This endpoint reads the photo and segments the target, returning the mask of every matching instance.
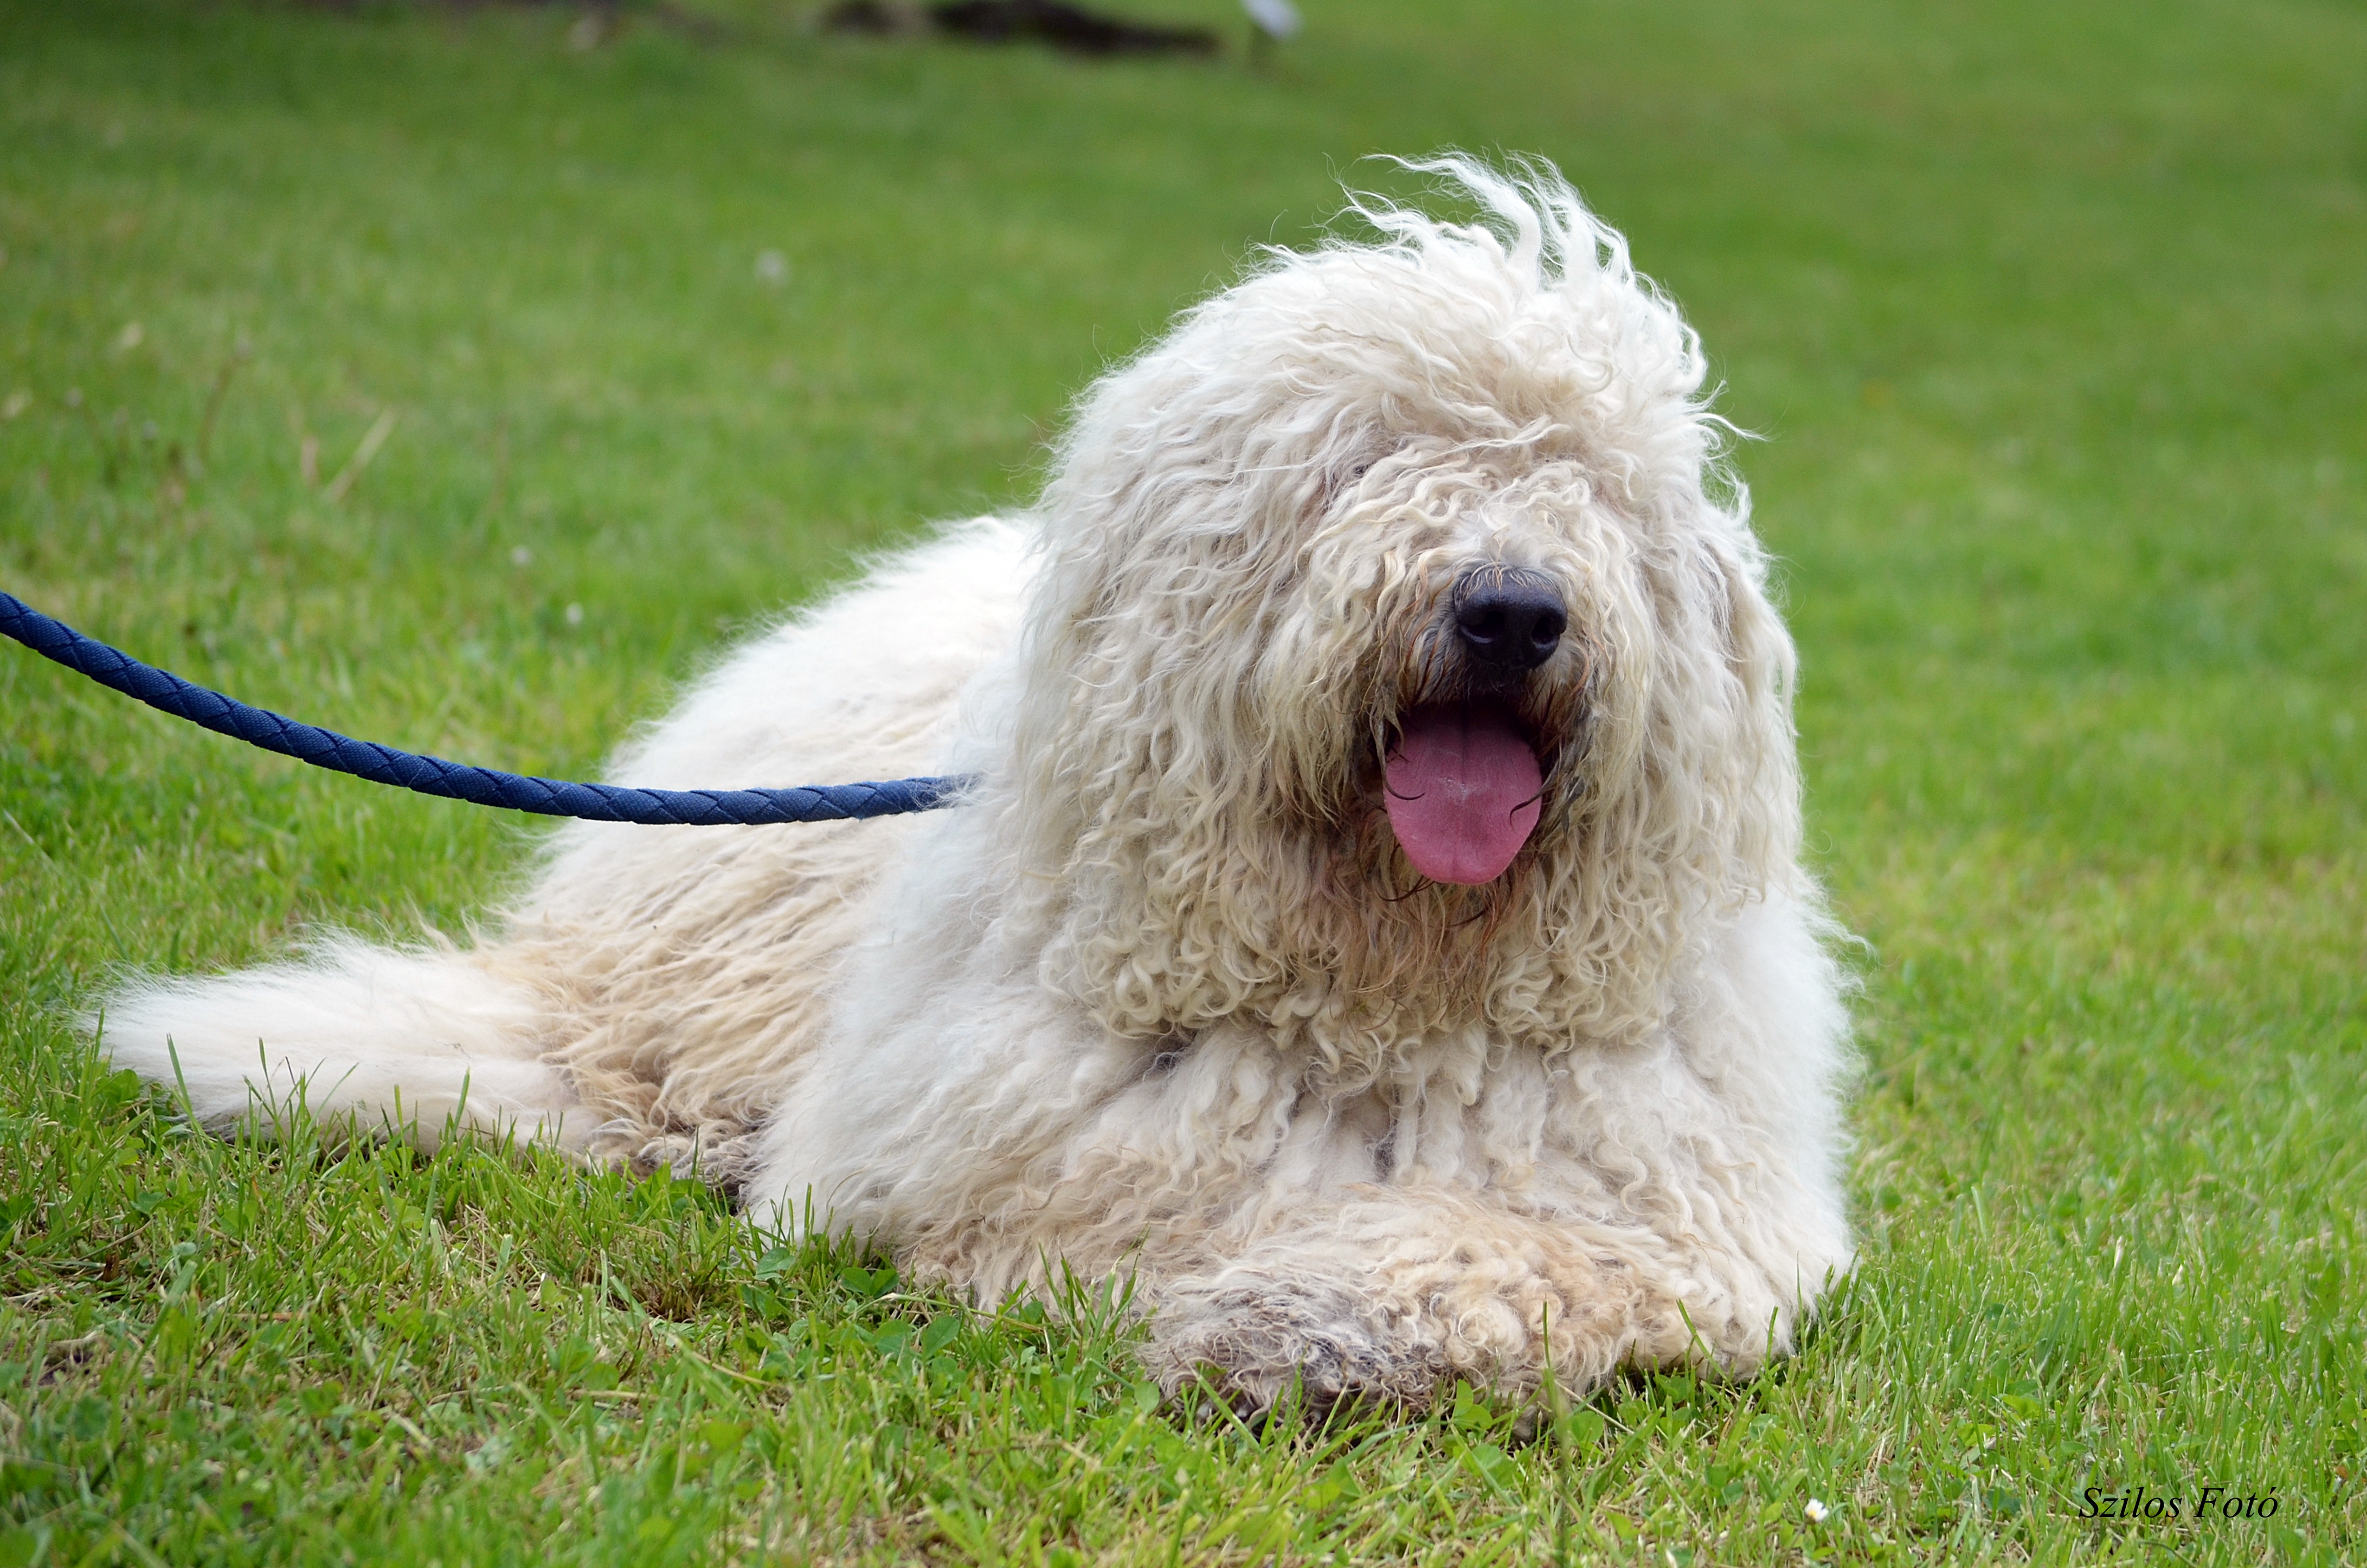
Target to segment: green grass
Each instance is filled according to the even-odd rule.
[[[1307,237],[1362,154],[1458,144],[1554,156],[1683,301],[1718,358],[1730,415],[1771,437],[1742,454],[1804,652],[1801,723],[1820,864],[1868,949],[1854,1177],[1864,1263],[1800,1358],[1749,1385],[1627,1384],[1523,1447],[1487,1403],[1319,1436],[1155,1409],[1107,1325],[967,1313],[843,1254],[767,1251],[704,1191],[479,1152],[324,1153],[216,1143],[104,1070],[65,1018],[117,970],[250,962],[310,922],[459,928],[527,842],[515,822],[306,771],[166,722],[17,651],[0,667],[0,1563],[173,1561],[1789,1562],[2345,1562],[2367,1536],[2367,13],[2327,0],[2163,4],[1328,4],[1270,72],[817,39],[750,0],[714,42],[645,20],[589,53],[566,48],[569,12],[0,1],[0,586],[194,678],[345,731],[509,767],[579,775],[732,633],[930,519],[1024,497],[1065,399],[1263,242]],[[2177,1525],[2082,1518],[2084,1498],[2138,1488],[2187,1499]],[[2279,1497],[2274,1518],[2191,1519],[2203,1484]],[[334,501],[327,489],[385,415],[392,434]],[[1220,0],[1142,0],[1141,11],[1229,18]]]

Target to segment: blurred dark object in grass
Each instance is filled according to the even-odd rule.
[[[1067,52],[1092,57],[1173,53],[1209,54],[1218,50],[1217,35],[1207,29],[1146,25],[1094,13],[1054,0],[952,0],[926,6],[896,4],[894,0],[844,0],[823,15],[823,30],[890,37],[933,30],[981,42],[1039,41]]]
[[[933,21],[924,6],[906,0],[844,0],[822,13],[818,23],[822,31],[880,37],[912,36],[929,31]]]

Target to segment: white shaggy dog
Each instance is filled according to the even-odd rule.
[[[1171,1386],[1200,1370],[1251,1405],[1292,1384],[1423,1403],[1453,1380],[1588,1390],[1624,1366],[1693,1362],[1742,1372],[1785,1350],[1820,1290],[1849,1266],[1835,1085],[1848,1025],[1818,890],[1803,869],[1789,692],[1794,660],[1706,402],[1697,339],[1557,176],[1431,163],[1491,216],[1475,227],[1366,201],[1381,240],[1271,257],[1085,396],[1034,513],[956,526],[731,656],[615,763],[619,780],[680,789],[974,773],[964,804],[923,817],[802,828],[566,827],[530,884],[472,948],[385,949],[338,937],[274,968],[133,988],[106,1010],[106,1049],[153,1080],[186,1079],[199,1117],[221,1126],[303,1084],[312,1112],[528,1134],[589,1159],[674,1164],[736,1185],[760,1221],[875,1237],[906,1271],[995,1299],[1058,1275],[1134,1282],[1153,1368]]]

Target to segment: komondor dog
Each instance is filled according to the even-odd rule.
[[[1288,1389],[1423,1403],[1455,1381],[1587,1391],[1623,1368],[1685,1363],[1744,1373],[1784,1350],[1852,1254],[1838,1173],[1845,989],[1817,887],[1802,866],[1788,642],[1705,396],[1698,340],[1557,175],[1445,159],[1424,165],[1487,214],[1467,225],[1362,198],[1377,239],[1268,257],[1083,397],[1033,512],[954,526],[731,655],[614,763],[617,780],[677,789],[972,774],[960,804],[925,816],[810,827],[569,826],[475,945],[390,949],[336,936],[270,968],[132,987],[106,1008],[103,1042],[117,1062],[187,1090],[210,1126],[295,1099],[416,1138],[516,1131],[590,1160],[674,1165],[735,1187],[759,1223],[871,1237],[906,1273],[992,1301],[1063,1278],[1131,1285],[1151,1368],[1171,1388],[1200,1374],[1247,1406]]]

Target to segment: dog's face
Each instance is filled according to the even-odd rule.
[[[1289,257],[1205,304],[1086,399],[1046,497],[1047,560],[1032,614],[1015,812],[1080,960],[1075,987],[1120,1028],[1185,1027],[1265,995],[1274,1006],[1328,1008],[1346,991],[1428,1020],[1569,1006],[1574,974],[1589,976],[1595,1014],[1663,969],[1694,915],[1749,894],[1767,867],[1787,863],[1795,802],[1788,738],[1789,645],[1762,596],[1756,547],[1737,506],[1721,502],[1699,349],[1670,305],[1629,273],[1618,245],[1557,182],[1517,186],[1462,165],[1454,172],[1501,217],[1508,234],[1383,212],[1398,243]]]
[[[1599,495],[1580,460],[1529,460],[1412,437],[1366,469],[1304,529],[1295,582],[1274,618],[1256,684],[1278,802],[1346,834],[1377,881],[1487,886],[1551,852],[1573,822],[1617,734],[1634,723],[1634,669],[1654,630],[1632,532]]]

